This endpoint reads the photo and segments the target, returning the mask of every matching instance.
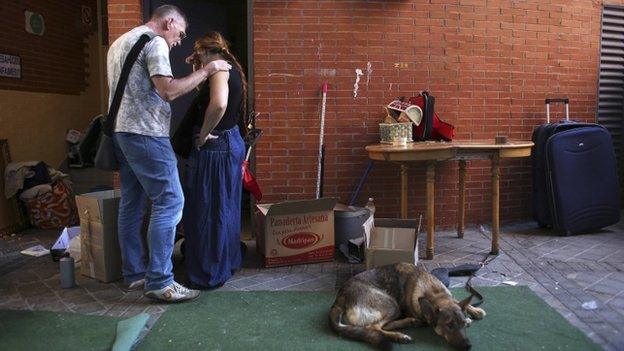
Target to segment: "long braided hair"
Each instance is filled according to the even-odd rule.
[[[247,118],[246,114],[247,104],[247,82],[245,74],[240,64],[234,55],[230,51],[228,43],[218,31],[210,31],[205,34],[194,42],[194,49],[195,53],[200,55],[215,54],[221,54],[225,59],[231,63],[233,67],[237,70],[241,77],[242,87],[242,92],[240,110],[239,127],[241,127],[241,132],[244,136],[247,131]]]

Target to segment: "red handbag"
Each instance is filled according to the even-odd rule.
[[[408,102],[421,108],[423,112],[421,123],[413,128],[413,136],[415,141],[438,140],[451,141],[455,135],[454,126],[451,124],[440,120],[439,116],[435,111],[435,98],[426,91],[423,91],[417,96],[409,98]]]

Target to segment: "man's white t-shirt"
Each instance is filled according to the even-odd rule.
[[[115,132],[124,132],[157,137],[169,137],[169,133],[171,117],[171,109],[169,103],[161,98],[150,78],[157,75],[172,77],[169,55],[169,48],[164,38],[158,36],[148,27],[143,25],[135,28],[119,37],[110,47],[107,56],[107,70],[109,89],[109,108],[112,101],[125,59],[132,47],[144,33],[154,38],[148,42],[142,50],[131,70],[118,113],[116,117]]]

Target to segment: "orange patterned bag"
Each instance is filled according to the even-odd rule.
[[[67,226],[72,226],[78,224],[78,215],[74,197],[69,186],[63,180],[58,180],[52,184],[52,191],[44,194],[32,199],[25,201],[29,219],[31,224],[36,227],[42,229],[61,229]]]

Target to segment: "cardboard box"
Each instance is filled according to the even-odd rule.
[[[335,249],[334,234],[334,214],[333,209],[339,199],[329,198],[323,198],[317,200],[289,201],[273,204],[257,204],[256,221],[258,232],[256,236],[258,253],[262,256],[264,267],[272,267],[334,260]]]
[[[120,195],[120,190],[110,190],[76,195],[76,201],[80,217],[81,261],[81,274],[105,282],[115,281],[122,277],[121,266],[121,255],[118,241],[117,228],[117,218]]]
[[[373,219],[372,217],[364,223],[365,235],[365,261],[367,269],[401,262],[406,262],[416,264],[418,263],[418,234],[420,224],[418,220],[408,219]]]

